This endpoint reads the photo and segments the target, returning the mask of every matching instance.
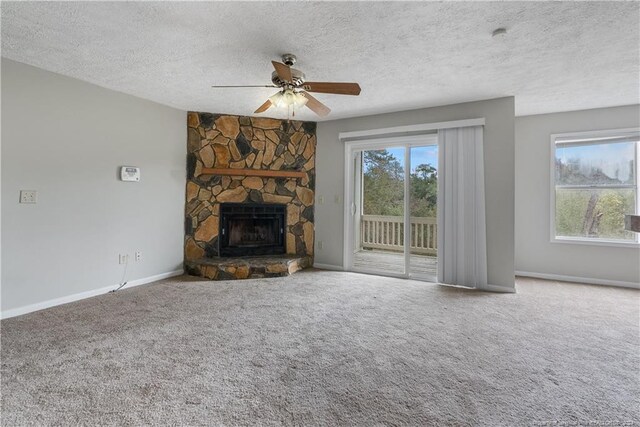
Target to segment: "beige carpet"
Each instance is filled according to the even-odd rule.
[[[417,282],[347,273],[308,271],[286,278],[223,282],[212,282],[183,277],[134,288],[2,321],[2,425],[408,425],[467,425],[498,426],[533,425],[639,425],[640,384],[639,291],[519,279],[517,294],[492,294],[449,288]]]

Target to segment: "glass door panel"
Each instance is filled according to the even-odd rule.
[[[359,271],[389,273],[393,275],[405,275],[404,219],[405,209],[405,147],[390,147],[381,149],[359,151],[356,156],[355,174],[357,210],[355,217],[353,267]]]
[[[429,145],[425,146],[410,146],[409,204],[410,216],[410,244],[409,275],[414,278],[435,281],[437,277],[437,211],[438,149],[437,145]]]

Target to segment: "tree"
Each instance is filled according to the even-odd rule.
[[[588,189],[557,189],[556,194],[556,235],[563,236],[588,237],[622,239],[627,238],[629,233],[624,230],[624,215],[633,212],[635,200],[633,191],[628,189],[604,189],[600,190]]]
[[[363,206],[365,215],[377,215],[402,216],[404,211],[404,169],[399,161],[388,150],[364,151],[363,175],[364,195]],[[411,216],[436,217],[437,195],[437,169],[429,164],[421,164],[410,174]]]
[[[364,151],[363,177],[364,193],[364,214],[369,215],[380,215],[401,216],[403,213],[403,204],[404,188],[403,184],[404,170],[399,161],[390,153],[386,150]]]
[[[635,201],[633,191],[628,189],[560,188],[556,189],[556,234],[562,236],[568,236],[622,239],[628,237],[628,233],[624,229],[624,214],[633,212]],[[599,185],[624,184],[619,177],[620,173],[616,171],[613,178],[608,175],[599,167],[582,167],[580,158],[569,158],[565,163],[560,159],[556,158],[555,162],[556,172],[556,182],[565,185]],[[625,183],[633,182],[633,175],[630,173]],[[633,160],[628,166],[633,171]]]
[[[437,169],[429,164],[420,164],[411,175],[410,189],[411,199],[411,216],[420,217],[435,217],[437,213]]]

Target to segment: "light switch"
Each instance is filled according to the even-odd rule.
[[[21,190],[20,193],[20,203],[33,204],[37,203],[37,191],[33,190]]]

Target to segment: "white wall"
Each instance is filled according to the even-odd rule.
[[[2,100],[2,162],[1,167],[2,197],[2,270],[1,307],[3,314],[19,312],[22,307],[118,284],[122,278],[123,266],[118,264],[118,253],[131,254],[127,277],[129,281],[182,269],[183,251],[185,167],[186,149],[186,112],[181,111],[2,58],[1,78]],[[141,183],[120,182],[116,177],[120,165],[132,165],[142,167]],[[18,203],[20,189],[38,190],[38,203],[34,205]],[[142,251],[142,262],[133,262],[133,252]]]
[[[341,267],[343,254],[344,146],[338,139],[339,132],[366,130],[397,126],[478,118],[485,118],[484,141],[487,230],[488,276],[490,285],[513,287],[514,279],[514,97],[496,99],[408,111],[318,123],[316,162],[317,173],[316,194],[316,242],[323,241],[323,250],[316,247],[315,264]],[[324,204],[319,203],[320,197],[324,197]]]
[[[602,283],[615,282],[626,282],[621,284],[640,284],[640,249],[559,243],[550,243],[550,134],[635,127],[640,126],[640,105],[618,107],[520,117],[516,121],[516,270],[539,275],[555,275],[583,278],[589,281]]]

